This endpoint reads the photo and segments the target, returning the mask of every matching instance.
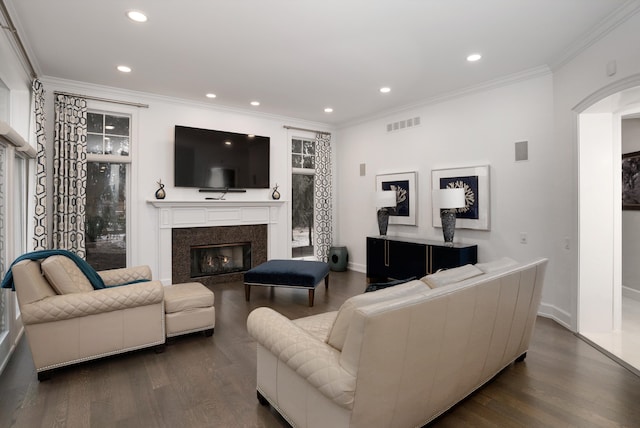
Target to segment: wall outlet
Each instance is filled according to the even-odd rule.
[[[527,233],[523,232],[521,232],[520,235],[520,243],[523,244],[527,244],[528,242],[528,238]]]

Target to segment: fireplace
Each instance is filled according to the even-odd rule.
[[[239,226],[223,226],[184,228],[172,228],[172,283],[179,283],[197,281],[207,285],[211,285],[226,282],[242,281],[244,271],[263,263],[267,260],[267,225],[243,225]]]
[[[243,243],[192,246],[190,250],[191,267],[190,272],[191,278],[248,271],[251,267],[251,243]]]

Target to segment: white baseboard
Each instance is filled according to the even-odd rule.
[[[366,273],[366,265],[361,264],[357,264],[349,262],[348,265],[348,269],[354,271],[367,274]]]
[[[572,326],[572,318],[569,313],[554,306],[543,302],[541,303],[538,311],[538,315],[543,317],[552,319],[570,331],[575,332],[574,328]]]

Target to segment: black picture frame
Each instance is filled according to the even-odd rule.
[[[627,153],[622,155],[621,170],[622,168],[622,210],[640,210],[640,151],[635,152]]]

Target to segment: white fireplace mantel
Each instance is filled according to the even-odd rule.
[[[268,258],[278,257],[278,249],[282,247],[282,243],[278,242],[278,236],[277,229],[284,201],[278,200],[236,200],[232,201],[222,200],[161,200],[153,199],[146,202],[157,208],[158,242],[158,271],[159,279],[165,284],[170,284],[172,276],[171,268],[172,264],[172,229],[177,228],[228,226],[264,224],[268,225]]]

